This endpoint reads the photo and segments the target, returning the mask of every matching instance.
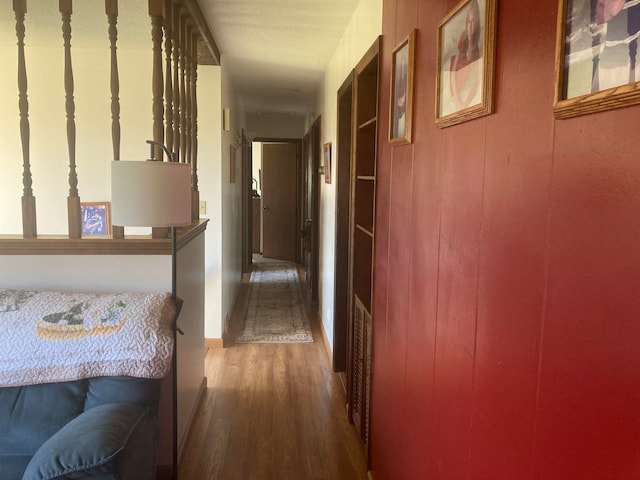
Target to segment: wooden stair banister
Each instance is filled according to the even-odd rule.
[[[173,144],[174,133],[173,98],[172,65],[173,37],[173,15],[172,0],[165,0],[165,17],[164,21],[165,39],[165,53],[166,57],[165,64],[165,130],[166,144],[168,151],[174,153]]]
[[[76,138],[75,115],[74,85],[71,52],[71,28],[72,0],[59,0],[59,10],[61,14],[65,64],[64,73],[66,121],[68,151],[69,153],[69,194],[67,200],[68,222],[68,233],[70,238],[81,238],[82,232],[80,198],[78,192],[78,178],[76,168]]]
[[[192,175],[192,221],[196,222],[199,218],[199,196],[197,168],[198,138],[198,131],[197,118],[198,114],[197,101],[197,42],[198,34],[193,30],[190,38],[192,62],[191,100],[192,106],[191,112],[192,120],[192,142],[191,153]]]
[[[187,118],[186,114],[187,110],[186,79],[186,20],[181,16],[179,17],[180,29],[179,39],[180,47],[180,158],[182,162],[187,162]]]
[[[190,25],[186,24],[183,41],[185,49],[185,102],[186,106],[185,117],[186,136],[185,155],[184,163],[191,163],[192,137],[192,92],[191,88],[192,78],[192,70],[191,66],[192,62],[190,45],[191,29]]]
[[[219,53],[204,23],[197,3],[183,0],[147,0],[151,24],[153,62],[152,67],[152,139],[167,146],[175,160],[191,164],[192,206],[192,219],[195,223],[199,218],[198,140],[197,71],[198,63],[219,64]],[[66,137],[68,156],[67,235],[69,239],[82,239],[82,218],[77,157],[78,147],[74,72],[72,58],[72,30],[73,0],[57,0],[57,6],[61,21],[64,65],[63,78]],[[26,65],[26,28],[27,0],[12,0],[17,41],[17,74],[19,127],[22,156],[22,239],[38,239],[36,203],[33,186],[33,160],[30,155],[31,145],[31,125],[34,121],[29,119],[28,76]],[[121,156],[121,90],[118,60],[118,0],[104,0],[110,56],[110,107],[113,160],[118,161]],[[124,239],[124,228],[112,224],[113,239]],[[157,238],[168,236],[168,229],[160,229],[152,235]],[[160,159],[164,155],[159,148],[154,146],[154,157]]]
[[[23,181],[22,214],[23,238],[37,238],[36,204],[32,188],[32,176],[30,164],[30,139],[29,108],[27,92],[27,79],[25,53],[25,17],[27,10],[26,0],[13,0],[13,6],[16,22],[16,34],[18,42],[18,79],[20,131],[23,160]]]
[[[181,134],[180,111],[180,103],[181,99],[179,78],[180,50],[180,7],[174,3],[172,7],[172,16],[173,46],[173,75],[172,88],[173,92],[172,99],[173,144],[172,152],[176,161],[180,161],[180,148]]]
[[[164,4],[163,0],[149,0],[149,14],[151,18],[151,28],[153,51],[152,78],[152,92],[153,98],[152,102],[153,124],[153,140],[162,144],[164,143],[164,123],[163,88],[162,53],[162,48],[164,16]],[[165,227],[153,227],[152,232],[152,238],[166,238],[169,233],[169,229]],[[154,144],[154,158],[162,160],[164,154],[163,150]]]
[[[112,135],[113,161],[120,161],[120,144],[121,140],[120,117],[119,84],[119,76],[117,56],[117,34],[118,0],[105,0],[105,10],[108,20],[108,31],[110,47],[110,81],[111,99]],[[112,234],[114,239],[120,239],[124,238],[124,226],[112,225]]]

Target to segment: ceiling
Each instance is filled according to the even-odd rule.
[[[233,85],[239,100],[239,106],[247,112],[304,114],[315,111],[316,95],[323,78],[324,72],[360,0],[198,0],[203,15],[209,26],[221,55],[221,63]],[[73,5],[73,29],[72,44],[87,47],[104,45],[106,28],[95,28],[104,24],[104,0],[74,0]],[[118,41],[129,48],[149,49],[149,23],[147,0],[119,0]],[[29,0],[27,18],[27,43],[32,47],[60,40],[60,19],[57,9],[57,0]],[[12,0],[0,0],[0,45],[15,45],[15,19],[13,15]]]
[[[233,82],[241,108],[248,112],[273,112],[297,114],[312,112],[315,107],[315,95],[323,79],[324,72],[360,0],[199,0],[200,7],[214,37],[222,57],[222,65]]]

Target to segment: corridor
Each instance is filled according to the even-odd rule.
[[[221,479],[226,480],[345,480],[366,479],[366,463],[363,450],[354,428],[347,422],[344,390],[339,376],[332,371],[324,344],[317,315],[310,315],[314,343],[282,343],[278,344],[238,343],[226,348],[206,349],[205,371],[208,381],[206,394],[198,409],[181,458],[179,477],[183,480]],[[249,285],[244,283],[230,322],[232,339],[241,325],[243,308]]]

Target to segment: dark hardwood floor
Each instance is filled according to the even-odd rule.
[[[227,348],[208,349],[206,353],[205,372],[208,379],[208,388],[197,412],[181,458],[179,476],[181,480],[221,479],[226,480],[349,480],[366,479],[366,463],[364,453],[354,428],[347,420],[344,391],[339,375],[332,372],[316,314],[310,317],[315,343],[303,344],[235,344]],[[234,310],[230,323],[230,330],[238,329],[239,312]],[[236,310],[240,309],[247,288],[244,284]]]

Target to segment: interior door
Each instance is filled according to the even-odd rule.
[[[305,164],[304,195],[304,210],[305,216],[303,226],[304,252],[306,280],[312,301],[316,301],[318,297],[319,255],[319,197],[320,187],[319,183],[320,151],[320,117],[318,117],[312,126],[304,141]]]
[[[297,198],[296,186],[297,170],[297,146],[293,143],[263,143],[262,148],[262,191],[263,213],[263,257],[296,262],[297,230],[296,226]]]

